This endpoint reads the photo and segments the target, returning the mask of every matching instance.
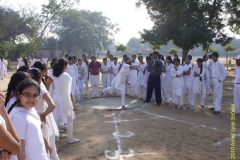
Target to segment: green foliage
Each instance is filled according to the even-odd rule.
[[[58,34],[60,41],[59,47],[64,47],[68,53],[85,52],[91,54],[96,52],[96,51],[100,52],[108,47],[113,41],[112,37],[114,33],[118,31],[117,25],[111,23],[109,18],[105,17],[102,12],[93,12],[84,10],[78,11],[80,10],[68,10],[65,15],[62,16],[57,23],[59,27],[57,28],[56,33]]]
[[[111,53],[109,49],[108,49],[106,54],[106,58],[110,57],[108,56],[111,55]]]
[[[121,51],[122,52],[127,51],[127,46],[126,46],[122,44],[121,44],[117,46],[115,46],[115,47],[118,52]]]
[[[208,47],[203,48],[203,51],[205,51],[205,54],[212,53],[217,51],[217,49],[212,47],[211,45],[206,46]]]
[[[144,30],[141,34],[141,38],[145,41],[143,42],[148,42],[152,45],[158,44],[162,45],[166,45],[171,40],[175,46],[182,48],[182,57],[184,60],[190,50],[201,45],[205,47],[205,46],[214,42],[218,44],[225,45],[231,41],[231,37],[228,37],[225,33],[223,28],[225,27],[223,14],[225,14],[226,10],[225,6],[230,2],[224,0],[212,1],[202,0],[204,1],[194,0],[163,0],[159,1],[153,0],[139,0],[138,5],[144,4],[147,9],[152,21],[153,21],[154,25],[151,30]]]
[[[171,56],[172,55],[176,54],[180,51],[176,48],[170,48],[172,49],[168,50],[168,52]]]
[[[152,45],[150,46],[153,51],[160,50],[161,49],[161,45],[155,44],[156,45]]]
[[[229,44],[226,45],[222,48],[227,52],[231,51],[235,51],[236,49],[236,47],[232,46]]]
[[[9,48],[9,43],[8,43],[4,41],[5,42],[0,43],[0,56],[6,56],[4,55],[8,52]]]

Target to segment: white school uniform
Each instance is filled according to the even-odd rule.
[[[3,62],[5,67],[4,72],[4,76],[8,75],[7,74],[7,70],[8,62],[6,59],[2,59],[5,61]]]
[[[25,145],[24,148],[26,159],[31,160],[48,160],[48,159],[45,147],[42,133],[41,128],[41,121],[39,116],[34,108],[29,109],[22,107],[15,106],[13,109],[10,113],[9,116],[15,129],[18,134],[20,139],[25,141]],[[17,156],[13,156],[12,155],[11,160],[18,160]]]
[[[30,59],[30,67],[32,68],[34,64],[37,60],[34,58],[32,59]]]
[[[200,105],[204,106],[204,100],[206,97],[206,89],[204,79],[206,71],[206,69],[203,65],[202,70],[202,71],[201,75],[200,73],[201,69],[196,65],[193,69],[193,73],[194,73],[200,74],[200,76],[200,77],[194,77],[193,80],[193,85],[192,92],[193,96],[192,97],[192,101],[191,106],[194,106],[196,98],[196,94],[200,94],[201,105],[200,103]],[[200,78],[201,77],[201,81]]]
[[[113,63],[114,65],[114,63],[113,59],[112,61],[108,60],[107,63],[107,65],[112,66]]]
[[[134,97],[138,96],[138,71],[135,69],[131,70],[130,71],[129,76],[129,80],[132,93],[132,97],[133,95]],[[132,66],[137,66],[138,68],[139,64],[139,61],[135,60],[131,65]]]
[[[85,69],[84,65],[82,63],[81,65],[77,64],[78,70],[78,98],[80,99],[81,98],[84,85],[84,77],[86,73],[84,69]]]
[[[144,98],[146,94],[146,92],[145,94],[146,90],[144,90],[144,86],[145,82],[144,78],[145,74],[143,73],[146,67],[147,67],[147,63],[143,62],[144,63],[139,63],[139,67],[138,78],[138,82],[140,94],[140,98]]]
[[[111,71],[112,73],[110,75],[110,81],[111,83],[114,78],[115,78],[119,71],[120,65],[119,63],[115,64],[114,65],[114,61],[111,66]],[[114,94],[116,97],[118,95],[118,91],[114,89],[113,95]]]
[[[144,100],[146,100],[147,92],[147,86],[148,80],[150,73],[149,71],[148,73],[148,69],[145,70],[144,79],[144,87],[145,93],[143,97]]]
[[[210,74],[210,70],[209,72],[207,64],[208,63],[204,62],[202,64],[205,69],[206,73],[205,71],[205,81],[204,79],[205,83],[205,84],[209,94],[212,94],[212,91],[210,87],[210,79],[209,78]]]
[[[240,66],[236,66],[235,69],[235,73],[234,88],[234,101],[235,109],[235,113],[239,113],[239,109],[240,97]]]
[[[172,83],[172,88],[174,99],[173,97],[174,102],[173,103],[175,104],[179,104],[180,102],[180,106],[183,106],[183,93],[184,83],[182,73],[183,75],[183,66],[179,65],[177,68],[177,72],[174,67],[174,65],[171,69]],[[176,77],[177,75],[181,77]]]
[[[171,63],[170,64],[166,64],[166,69],[165,78],[163,82],[162,80],[162,84],[165,95],[166,101],[168,104],[170,101],[170,95],[172,92],[172,81],[171,70],[174,65]]]
[[[190,68],[190,74],[188,75],[183,75],[184,85],[185,90],[188,96],[188,104],[192,103],[191,102],[192,96],[191,98],[192,94],[192,88],[193,74],[192,70],[193,66],[190,62],[189,64],[185,64],[183,67],[183,72],[185,72],[189,70]]]
[[[55,143],[55,136],[59,137],[59,131],[55,120],[52,113],[49,113],[46,117],[46,121],[42,123],[42,132],[45,138],[49,141],[52,148],[52,154],[51,156],[55,158],[53,159],[59,159],[58,156]],[[40,99],[38,101],[37,105],[34,107],[37,112],[39,115],[43,113],[48,107],[48,104],[42,98],[44,94],[48,93],[48,92],[44,84],[41,81],[40,88]],[[48,157],[50,158],[50,156],[48,153]]]
[[[23,61],[22,57],[19,57],[17,60],[18,64],[17,62],[17,70],[20,66],[21,68],[21,62]]]
[[[90,63],[87,59],[88,64],[84,61],[82,61],[82,63],[84,66],[84,70],[86,73],[84,76],[84,87],[82,95],[87,96],[88,92],[88,87],[89,79],[88,81],[89,71],[89,65]]]
[[[222,88],[223,82],[225,79],[227,75],[227,72],[223,64],[224,63],[221,63],[218,59],[218,61],[213,63],[213,70],[212,75],[213,79],[214,91],[214,99],[213,103],[214,109],[215,111],[219,111],[221,110],[222,94]]]
[[[72,80],[71,88],[71,92],[73,96],[74,97],[75,97],[77,93],[76,94],[77,82],[76,72],[74,64],[70,65],[68,63],[67,68],[67,70],[66,70],[69,75],[71,76]]]
[[[106,87],[110,87],[110,82],[111,84],[110,77],[110,73],[103,73],[102,76],[103,89],[108,88]],[[102,64],[101,67],[101,71],[105,72],[110,70],[111,69],[111,65],[105,64],[107,65]]]
[[[42,62],[47,65],[48,63],[48,58],[42,58]]]
[[[73,106],[70,95],[71,91],[71,89],[72,79],[68,73],[64,72],[58,77],[54,77],[53,80],[54,89],[53,94],[53,100],[55,104],[55,108],[53,112],[54,117],[56,121],[56,122],[58,126],[60,122],[63,122],[65,125],[67,122],[67,138],[69,139],[73,139],[73,119],[74,117]]]
[[[130,67],[129,66],[131,65],[125,64],[124,63],[120,70],[116,77],[115,77],[111,83],[111,87],[108,87],[102,90],[104,91],[101,91],[105,94],[109,92],[113,92],[114,88],[115,89],[119,90],[121,94],[121,98],[122,106],[125,106],[125,87],[127,75],[129,75],[130,71]]]
[[[213,63],[214,63],[212,59],[209,59],[208,62],[207,66],[209,71],[209,80],[211,86],[213,83],[212,73],[213,71]]]
[[[0,70],[2,80],[4,77],[5,67],[4,62],[4,58],[2,61],[0,58]]]

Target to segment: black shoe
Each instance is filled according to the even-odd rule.
[[[128,109],[124,106],[122,106],[123,111],[124,110],[126,110]]]
[[[198,108],[203,109],[205,107],[202,105]]]
[[[213,114],[219,114],[221,112],[217,111],[213,111],[212,115]]]
[[[161,103],[158,103],[157,106],[161,106]]]
[[[211,108],[209,109],[214,111],[214,107]]]
[[[103,97],[104,93],[102,92],[100,96],[101,97]]]

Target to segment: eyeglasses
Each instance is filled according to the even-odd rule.
[[[33,99],[35,100],[39,99],[39,94],[36,94],[32,95],[28,93],[21,93],[21,96],[22,94],[25,98],[29,99]]]

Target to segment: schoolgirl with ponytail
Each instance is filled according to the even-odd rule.
[[[200,94],[200,102],[201,100],[200,107],[198,108],[203,108],[204,106],[204,100],[206,97],[206,90],[204,76],[205,78],[206,69],[203,65],[203,59],[199,58],[197,60],[197,65],[193,67],[195,68],[193,70],[194,74],[193,85],[192,104],[190,105],[194,106],[196,98],[196,94]]]
[[[81,98],[87,98],[88,91],[88,87],[89,75],[89,63],[90,63],[87,59],[86,54],[82,54],[82,63],[84,66],[84,70],[86,73],[84,76],[84,87],[82,95],[83,97]]]
[[[54,64],[53,69],[53,83],[54,87],[53,94],[53,100],[56,106],[53,112],[53,114],[58,126],[59,126],[61,121],[65,124],[66,124],[67,130],[67,136],[68,140],[67,143],[70,143],[68,144],[79,142],[79,139],[74,138],[73,135],[73,122],[74,112],[76,108],[73,97],[71,93],[71,87],[72,79],[69,74],[65,72],[67,68],[68,61],[63,58],[61,58]]]

